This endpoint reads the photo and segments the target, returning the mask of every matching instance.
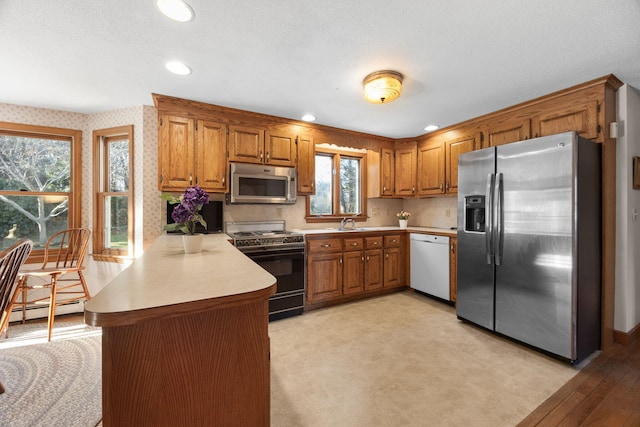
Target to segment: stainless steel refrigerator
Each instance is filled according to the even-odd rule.
[[[601,237],[601,161],[600,146],[571,132],[502,145],[459,155],[458,222],[458,260],[457,317],[539,349],[573,363],[578,363],[600,347]]]

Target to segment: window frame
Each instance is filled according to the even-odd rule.
[[[367,213],[367,153],[359,151],[330,147],[324,147],[320,145],[316,145],[314,160],[319,155],[332,157],[332,163],[334,172],[332,175],[332,210],[334,213],[327,215],[312,215],[310,211],[311,199],[312,196],[306,196],[306,209],[305,220],[310,223],[329,222],[333,222],[347,218],[351,218],[357,221],[364,221],[368,220]],[[360,201],[361,211],[359,215],[345,214],[339,214],[340,198],[340,157],[358,158],[360,163],[359,171],[360,191]],[[317,184],[314,176],[314,184],[316,189],[318,188]]]
[[[69,193],[59,192],[47,192],[37,193],[45,196],[53,196],[68,195],[67,223],[69,228],[76,228],[81,227],[82,173],[81,165],[82,157],[82,130],[26,124],[0,121],[0,134],[56,140],[69,141],[70,145],[70,166],[69,189]],[[44,260],[44,248],[34,248],[31,252],[29,257],[26,263],[42,263]],[[9,195],[19,195],[24,196],[26,192],[18,191],[2,191],[2,194]],[[55,256],[55,254],[49,253],[50,257]]]
[[[134,258],[135,245],[134,220],[134,155],[134,125],[126,125],[112,128],[93,130],[93,137],[93,252],[92,256],[96,261],[121,262]],[[104,231],[105,221],[104,214],[104,201],[107,197],[127,195],[128,200],[127,221],[127,238],[128,242],[126,250],[106,248]],[[108,143],[127,139],[129,143],[129,180],[127,192],[117,192],[103,191],[103,185],[109,182],[109,168]]]

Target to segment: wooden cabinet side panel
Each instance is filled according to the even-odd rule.
[[[205,121],[199,121],[197,130],[196,165],[196,184],[207,191],[216,192],[225,192],[227,181],[226,135],[226,125],[221,123]]]
[[[103,426],[144,425],[165,426],[188,425],[241,425],[270,426],[270,381],[269,362],[268,305],[267,300],[239,306],[162,319],[124,326],[103,328],[102,346]]]

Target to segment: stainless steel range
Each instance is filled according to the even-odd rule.
[[[276,277],[277,281],[277,291],[269,300],[269,320],[275,320],[302,313],[304,309],[305,275],[305,244],[303,234],[287,231],[284,220],[276,221],[244,222],[225,222],[225,233],[233,238],[234,245],[260,266]]]

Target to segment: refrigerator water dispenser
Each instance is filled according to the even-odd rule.
[[[485,195],[472,195],[465,197],[465,219],[464,230],[471,232],[485,232]]]

